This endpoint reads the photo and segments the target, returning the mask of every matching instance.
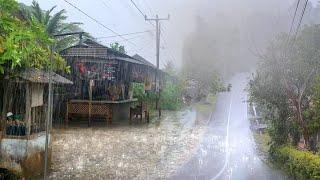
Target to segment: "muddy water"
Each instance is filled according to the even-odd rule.
[[[50,179],[166,179],[185,163],[195,154],[201,140],[203,134],[206,130],[206,126],[204,126],[206,119],[194,109],[190,108],[180,112],[165,112],[161,121],[155,119],[149,125],[143,124],[135,124],[131,126],[126,123],[116,123],[110,127],[75,128],[70,128],[66,130],[54,130],[53,143],[53,154]]]
[[[205,180],[226,179],[245,180],[249,179],[276,180],[288,179],[283,173],[268,166],[262,161],[258,155],[247,117],[247,109],[246,98],[247,94],[244,90],[246,85],[246,75],[241,74],[234,77],[231,82],[233,86],[231,93],[222,93],[218,95],[212,118],[208,119],[208,114],[194,109],[188,109],[181,112],[165,112],[162,121],[153,120],[150,125],[137,124],[130,126],[126,123],[115,124],[111,127],[73,128],[66,130],[56,130],[54,134],[53,151],[53,163],[50,178],[55,179],[175,179],[188,180],[194,179]]]

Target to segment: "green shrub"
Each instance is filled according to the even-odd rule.
[[[177,110],[181,108],[183,103],[182,102],[182,93],[181,88],[177,85],[170,82],[168,82],[161,92],[161,99],[160,97],[161,108],[164,110]],[[144,84],[140,83],[134,83],[132,84],[133,92],[133,97],[138,99],[140,101],[144,101],[148,103],[149,107],[153,108],[154,110],[155,106],[156,98],[157,96],[155,92],[151,92],[145,93],[144,86]]]
[[[174,84],[170,82],[168,82],[162,91],[161,96],[161,108],[167,110],[177,110],[181,108],[183,103],[182,102],[182,92],[180,87],[178,84]]]
[[[137,98],[139,101],[143,101],[146,100],[147,97],[145,91],[144,84],[142,83],[132,83],[133,98]]]
[[[311,180],[320,179],[320,156],[306,151],[301,151],[289,146],[281,146],[283,147],[273,148],[273,149],[271,153],[271,157],[274,162],[279,165],[286,171],[295,178],[298,179],[309,179]]]

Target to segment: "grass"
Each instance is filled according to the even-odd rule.
[[[253,132],[253,135],[260,155],[261,154],[264,158],[268,157],[270,147],[269,143],[271,140],[271,139],[268,133],[260,133],[262,134],[255,132]]]
[[[216,97],[215,95],[209,94],[207,98],[207,103],[201,102],[196,103],[194,107],[195,107],[197,111],[203,114],[210,114],[212,111],[213,106],[215,105]]]

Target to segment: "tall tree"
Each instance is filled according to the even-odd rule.
[[[49,45],[55,42],[48,35],[45,30],[42,24],[41,24],[36,21],[26,21],[19,16],[21,14],[19,10],[18,3],[14,0],[1,0],[0,15],[1,19],[0,24],[0,74],[8,74],[18,68],[27,68],[29,67],[41,69],[46,67],[49,63],[48,59],[50,55]],[[67,66],[65,62],[58,54],[54,53],[54,66],[58,69],[63,69]]]
[[[320,63],[318,60],[320,57],[320,25],[315,25],[304,28],[298,37],[290,37],[284,34],[278,37],[269,47],[264,55],[262,56],[263,60],[257,72],[257,74],[251,84],[252,94],[255,98],[262,98],[267,102],[271,104],[275,104],[281,101],[289,104],[292,117],[299,126],[305,140],[306,145],[309,147],[310,137],[310,132],[308,126],[309,122],[313,120],[304,113],[310,108],[312,93],[313,93],[312,89],[314,85],[314,82],[320,71]],[[281,99],[273,99],[274,94],[279,87],[281,91]],[[262,82],[266,81],[266,82],[270,81],[269,87],[257,86],[259,81]],[[264,94],[265,90],[264,88],[270,89],[269,93]],[[264,74],[262,78],[260,74]],[[277,86],[272,85],[277,83]]]
[[[83,31],[80,27],[81,23],[77,22],[73,22],[67,23],[66,20],[67,20],[66,11],[63,9],[55,13],[52,12],[57,8],[54,5],[51,9],[47,10],[42,10],[38,2],[37,1],[33,1],[31,6],[27,6],[23,4],[20,5],[21,10],[24,18],[29,20],[30,21],[35,21],[43,25],[48,35],[52,37],[53,35],[58,34],[72,32],[76,32]],[[78,37],[72,36],[67,36],[57,40],[56,45],[56,47],[58,51],[70,46],[76,42],[78,41]],[[88,36],[90,35],[86,34],[84,34]]]

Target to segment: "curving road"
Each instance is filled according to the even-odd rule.
[[[226,179],[245,180],[278,180],[287,179],[280,171],[272,169],[260,160],[256,151],[254,139],[250,130],[250,125],[247,116],[247,106],[246,102],[247,94],[244,89],[246,88],[247,80],[247,74],[238,74],[233,77],[230,82],[233,86],[231,92],[218,94],[216,107],[213,112],[213,116],[208,124],[208,130],[204,137],[197,154],[193,157],[174,175],[170,178],[176,180],[222,180]]]

